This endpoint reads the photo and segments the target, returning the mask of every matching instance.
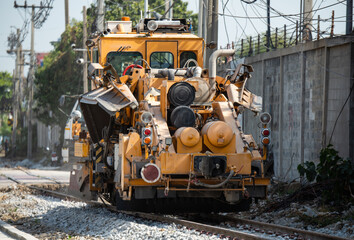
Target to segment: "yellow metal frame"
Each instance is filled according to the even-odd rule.
[[[152,34],[150,37],[145,34],[135,34],[110,34],[105,37],[101,37],[99,43],[99,62],[103,67],[107,61],[106,57],[109,52],[113,52],[120,48],[125,46],[129,48],[126,52],[140,52],[147,62],[151,64],[150,60],[150,56],[152,52],[163,51],[166,49],[176,49],[172,52],[174,56],[174,67],[182,67],[179,62],[181,53],[186,51],[190,51],[196,53],[198,65],[203,67],[203,45],[203,39],[191,34],[178,34],[174,33],[168,34]],[[156,44],[155,43],[151,50],[149,49],[148,42],[159,42],[155,48]],[[177,50],[175,44],[177,44]]]

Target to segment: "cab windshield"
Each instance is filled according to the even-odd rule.
[[[135,64],[137,60],[142,59],[142,54],[139,52],[118,52],[114,51],[116,52],[109,52],[107,55],[107,63],[109,63],[114,67],[118,74],[118,76],[121,76],[124,70],[130,65]],[[142,65],[142,61],[138,61],[137,63],[138,65]]]

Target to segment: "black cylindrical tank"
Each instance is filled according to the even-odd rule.
[[[186,106],[177,106],[172,112],[170,117],[171,123],[174,126],[178,129],[178,128],[183,127],[193,127],[195,124],[196,117],[193,111],[190,107]]]
[[[188,106],[193,103],[193,102],[195,98],[195,90],[193,86],[186,82],[177,82],[170,87],[168,93],[168,97],[169,103],[175,107],[180,106]]]

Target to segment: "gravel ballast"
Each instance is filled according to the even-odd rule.
[[[217,236],[209,236],[193,230],[189,230],[183,227],[180,228],[173,224],[168,224],[135,218],[121,213],[117,214],[104,209],[90,206],[85,203],[67,201],[45,196],[37,196],[31,194],[23,187],[14,186],[0,191],[0,210],[1,220],[11,223],[20,229],[31,234],[40,239],[140,239],[217,239],[221,239]]]

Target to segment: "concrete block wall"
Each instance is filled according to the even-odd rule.
[[[351,59],[351,45],[346,45],[342,46],[334,46],[329,49],[329,69],[332,71],[329,71],[328,92],[327,126],[326,137],[328,143],[332,133],[336,119],[337,123],[331,141],[335,147],[340,153],[343,156],[349,157],[349,150],[348,145],[349,139],[353,134],[349,135],[350,112],[350,104],[347,103],[337,121],[337,118],[340,111],[349,94],[349,90],[351,86],[350,75],[351,77],[351,63],[354,59]]]
[[[245,64],[251,64],[254,68],[253,76],[247,83],[247,87],[254,93],[263,97],[263,110],[269,112],[272,116],[270,127],[272,131],[271,138],[271,144],[274,160],[274,167],[275,177],[285,181],[291,181],[298,178],[297,165],[307,161],[318,162],[320,150],[328,144],[336,120],[348,96],[353,83],[354,41],[352,37],[341,37],[300,44],[293,47],[265,53],[245,58]],[[351,97],[345,106],[338,120],[331,142],[342,157],[354,157],[354,127],[354,92]],[[253,113],[246,111],[243,115],[243,122],[245,133],[252,134],[258,143],[260,139],[260,131],[258,122]]]
[[[325,69],[321,67],[325,65],[325,54],[323,48],[319,48],[304,52],[305,73],[304,80],[305,87],[304,90],[304,105],[303,109],[304,113],[303,144],[304,151],[303,156],[303,161],[308,161],[317,162],[319,158],[319,151],[322,147],[322,139],[323,113],[324,101],[323,97],[325,73],[324,73]]]

